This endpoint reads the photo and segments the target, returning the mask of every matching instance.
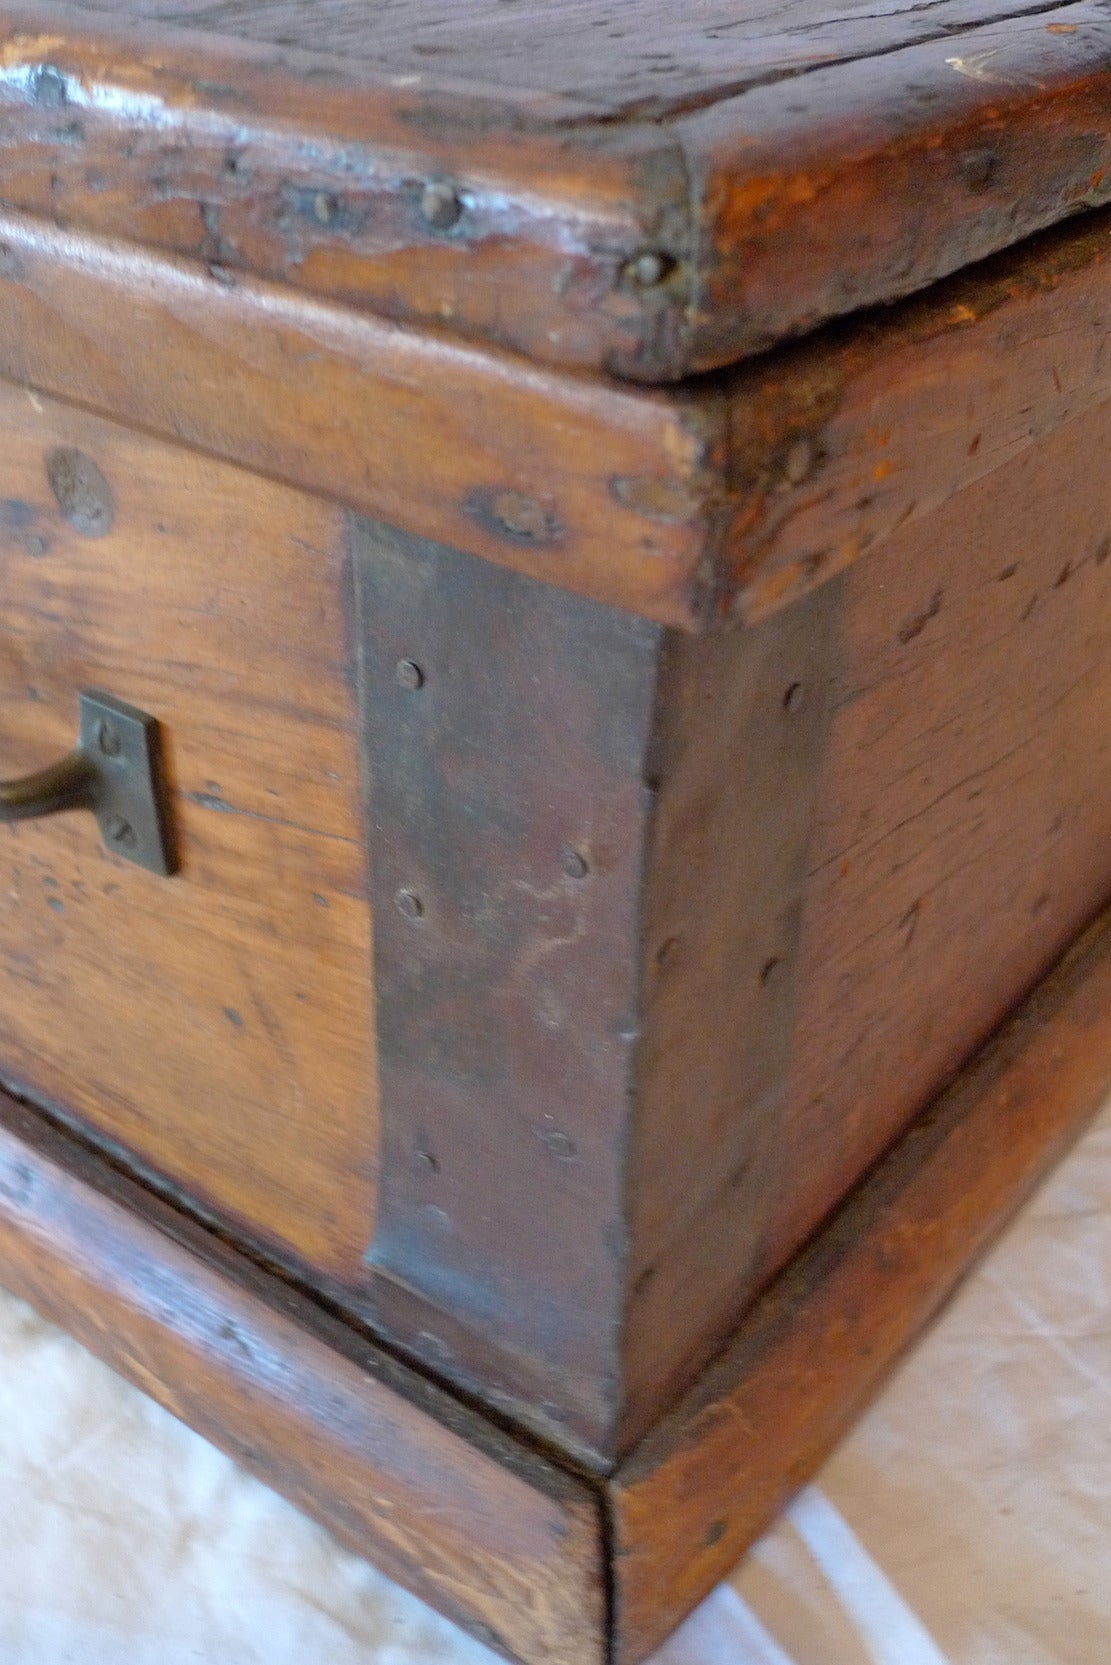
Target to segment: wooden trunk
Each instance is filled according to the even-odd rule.
[[[146,766],[173,873],[153,872],[114,796],[137,778],[111,722],[83,733],[81,815],[21,783],[0,785],[0,1151],[0,1278],[354,1545],[491,1644],[529,1664],[636,1665],[725,1571],[825,1453],[994,1231],[1111,1085],[1111,659],[1102,622],[1111,603],[1111,357],[1106,350],[1106,55],[1096,8],[954,1],[867,18],[803,0],[779,26],[712,4],[692,24],[645,0],[631,45],[611,4],[458,7],[444,45],[425,4],[85,2],[0,8],[0,753],[7,776],[31,774],[72,747],[81,694],[98,689],[157,722]]]

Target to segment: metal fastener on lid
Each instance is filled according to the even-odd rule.
[[[422,190],[419,207],[422,217],[431,228],[440,231],[451,230],[458,222],[464,210],[456,187],[445,181],[429,181]]]
[[[650,289],[659,285],[673,272],[676,263],[671,256],[661,251],[653,250],[645,250],[632,258],[623,269],[626,280],[643,289]]]

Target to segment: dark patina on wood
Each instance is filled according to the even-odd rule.
[[[229,283],[241,272],[561,364],[661,382],[731,362],[856,308],[906,294],[1109,196],[1111,148],[1105,117],[1111,50],[1099,0],[952,0],[856,9],[839,0],[792,0],[780,7],[716,0],[679,11],[660,0],[592,0],[573,7],[474,0],[452,6],[317,0],[310,7],[287,0],[87,0],[71,5],[32,0],[0,8],[0,131],[4,142],[3,199],[12,207],[187,256]]]
[[[698,634],[756,622],[881,550],[900,532],[1107,399],[1111,376],[1102,342],[1111,219],[1105,210],[946,281],[915,301],[842,324],[723,377],[666,392],[572,378],[492,351],[459,347],[242,277],[232,289],[189,266],[0,212],[0,375],[101,411],[141,429],[294,484],[362,513],[609,605]]]
[[[790,1140],[785,1136],[791,1061],[809,1012],[800,1002],[802,934],[807,921],[813,831],[835,699],[840,695],[843,598],[836,582],[748,633],[700,641],[671,632],[662,659],[652,755],[657,800],[647,836],[640,969],[642,1013],[635,1088],[629,1107],[627,1196],[630,1243],[622,1342],[622,1398],[615,1447],[624,1451],[696,1375],[752,1296],[754,1268],[767,1267],[767,1241],[778,1198],[795,1187]]]

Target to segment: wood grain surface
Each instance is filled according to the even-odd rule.
[[[373,1217],[378,1162],[370,949],[354,704],[350,687],[342,516],[324,504],[17,389],[0,386],[0,710],[0,767],[8,775],[39,767],[68,751],[75,740],[78,690],[98,685],[155,716],[163,724],[181,872],[161,880],[105,851],[91,815],[64,816],[0,828],[0,1055],[6,1080],[66,1109],[250,1238],[303,1258],[340,1280],[357,1280]],[[55,450],[75,449],[95,465],[111,493],[111,527],[96,538],[80,530],[51,491],[46,459]]]
[[[936,1312],[971,1262],[1102,1102],[1111,1082],[1111,921],[1106,916],[1069,954],[980,1057],[905,1137],[751,1313],[727,1349],[674,1414],[653,1431],[612,1481],[615,1661],[637,1665],[724,1575],[846,1431],[907,1345]]]
[[[231,289],[183,263],[137,255],[122,246],[48,230],[21,216],[0,216],[0,374],[100,409],[142,428],[298,484],[400,527],[661,622],[701,631],[718,622],[754,622],[882,547],[901,526],[924,517],[997,467],[1111,396],[1104,342],[1103,299],[1111,223],[1102,212],[1077,227],[1052,232],[898,310],[839,327],[716,384],[673,394],[584,382],[309,302],[245,279]]]
[[[397,582],[377,566],[371,631],[383,639],[381,687],[411,642],[430,675],[429,705],[391,689],[374,717],[387,771],[391,723],[405,735],[394,815],[386,777],[382,832],[392,891],[409,882],[433,900],[416,930],[390,907],[387,945],[407,980],[393,1036],[404,1097],[390,1211],[394,1244],[380,1256],[407,1295],[380,1292],[375,1315],[399,1341],[419,1331],[426,1361],[473,1391],[496,1391],[506,1412],[557,1439],[583,1438],[600,1460],[628,1448],[716,1352],[761,1289],[1111,895],[1111,751],[1105,721],[1111,686],[1100,622],[1111,603],[1111,493],[1088,460],[1111,446],[1111,403],[1012,447],[1009,459],[891,534],[884,548],[751,629],[706,637],[637,638],[613,615],[560,607],[534,586],[386,535],[387,552],[408,585],[437,599],[389,617]],[[555,866],[572,820],[611,826],[622,803],[622,830],[594,883],[613,893],[604,912]],[[641,740],[607,778],[593,703],[604,686],[609,730],[639,708]],[[575,966],[589,950],[597,1004],[574,1021],[575,1048],[544,1020],[577,1009]],[[569,1142],[550,1172],[527,1134],[539,1104]],[[637,1033],[628,1092],[611,1046],[626,1028]],[[592,1072],[564,1099],[585,1033],[598,1049]],[[446,619],[478,650],[460,661]],[[432,1298],[432,1314],[404,1305],[415,1289]],[[604,1339],[620,1324],[619,1375]],[[441,1014],[414,1040],[417,1011]],[[459,1018],[483,1009],[476,1040]],[[643,850],[640,901],[630,861]],[[521,1009],[522,965],[534,983]],[[643,713],[655,679],[655,724]],[[649,792],[637,808],[637,767]],[[534,735],[528,710],[548,713]]]
[[[250,1264],[0,1094],[0,1279],[14,1291],[249,1470],[488,1645],[538,1665],[604,1665],[604,1600],[600,1509],[588,1487],[510,1439],[275,1279]]]
[[[1107,351],[1106,292],[1111,245],[1111,217],[1103,212],[1045,234],[908,304],[826,332],[738,374],[729,386],[734,505],[725,539],[723,591],[741,618],[758,619],[887,545],[901,530],[929,516],[1066,425],[1078,423],[1111,398],[1111,365]],[[1083,437],[1077,437],[1072,468],[1086,484]]]
[[[743,717],[719,694],[703,706],[687,778],[718,758],[712,786],[656,851],[659,924],[644,950],[655,993],[648,1007],[634,1138],[636,1243],[627,1330],[627,1433],[666,1404],[666,1389],[709,1358],[757,1291],[1111,896],[1111,671],[1102,622],[1111,606],[1111,487],[1091,462],[1111,448],[1111,403],[1036,438],[1025,433],[997,468],[891,535],[884,546],[814,594],[823,607],[809,620],[801,602],[776,615],[769,679]],[[759,655],[767,626],[691,644],[693,666],[723,659],[740,688],[748,653]],[[792,836],[791,793],[812,805],[800,873],[783,885]],[[1062,401],[1067,401],[1068,318],[1062,318]],[[777,1001],[786,1002],[788,1035],[775,1043]],[[807,725],[827,711],[816,757]],[[943,404],[937,431],[958,448],[945,424],[958,418]],[[780,821],[761,834],[763,805],[777,807]],[[1030,322],[1036,351],[1044,340],[1042,319]],[[793,717],[782,702],[791,687],[799,708]]]
[[[638,0],[634,10],[616,0],[516,0],[508,6],[496,0],[455,0],[448,15],[434,0],[381,0],[371,8],[360,0],[313,0],[309,7],[292,0],[124,0],[82,0],[82,9],[181,26],[294,49],[325,50],[372,66],[475,86],[553,94],[588,103],[610,114],[670,115],[756,85],[806,73],[819,64],[870,57],[893,48],[997,19],[1045,12],[1045,0],[950,0],[929,7],[893,0],[880,9],[870,0],[790,0],[771,8],[759,0],[704,0],[684,13],[663,0]]]
[[[1107,199],[1111,190],[1111,148],[1103,119],[1111,64],[1111,24],[1097,0],[946,31],[943,12],[930,4],[917,13],[943,30],[935,40],[805,74],[713,104],[675,124],[695,180],[701,259],[692,368],[727,362],[869,304],[891,301]]]
[[[21,216],[0,216],[0,374],[107,412],[141,428],[304,487],[386,522],[645,617],[695,631],[757,621],[874,552],[994,470],[1111,397],[1103,311],[1111,221],[1102,211],[1069,228],[1058,228],[894,311],[843,324],[715,382],[669,393],[585,381],[408,331],[244,279],[231,288],[179,261],[151,258],[123,246],[51,230]]]
[[[1111,488],[1089,461],[1111,445],[1111,405],[1104,405],[1021,452],[938,510],[895,535],[883,553],[844,575],[840,673],[813,830],[792,1076],[783,1132],[783,1159],[793,1195],[773,1208],[763,1252],[773,1262],[812,1209],[876,1158],[911,1112],[932,1095],[1111,896],[1111,670],[1102,623],[1111,603]]]
[[[1097,0],[1048,7],[1040,0],[888,0],[881,6],[796,0],[782,7],[713,3],[679,13],[658,1],[498,4],[366,6],[347,0],[243,0],[226,4],[39,2],[0,8],[0,129],[4,143],[2,199],[18,209],[241,271],[569,366],[662,382],[733,362],[824,320],[910,292],[1109,196],[1111,145],[1105,123],[1111,32]]]
[[[723,436],[717,404],[578,379],[383,322],[246,279],[230,285],[188,262],[154,259],[134,249],[53,230],[23,217],[0,214],[0,374],[108,413],[140,428],[285,480],[400,527],[613,605],[689,628],[700,627],[710,606],[714,576],[704,555],[719,490],[711,459]]]
[[[504,345],[540,359],[589,367],[654,362],[682,326],[683,263],[690,220],[683,160],[672,135],[653,124],[610,123],[582,99],[460,82],[426,84],[424,76],[371,68],[316,36],[308,52],[152,24],[118,6],[98,13],[48,2],[0,8],[0,134],[3,138],[2,201],[45,217],[185,255],[225,273],[248,271],[393,317]],[[646,249],[664,255],[665,281],[642,284],[634,264]]]
[[[591,1322],[619,1325],[620,1279],[633,1286],[623,1347],[644,1361],[619,1382],[600,1351],[580,1376],[557,1346],[504,1346],[497,1300],[470,1326],[442,1308],[434,1324],[392,1305],[403,1278],[363,1311],[404,1345],[419,1333],[466,1392],[496,1392],[502,1410],[524,1421],[568,1413],[568,1384],[591,1415],[545,1437],[586,1438],[596,1461],[658,1412],[727,1335],[750,1298],[1111,891],[1104,851],[1111,814],[1101,715],[1107,696],[1095,619],[1104,605],[1111,506],[1091,460],[1108,441],[1100,293],[1109,237],[1101,216],[1073,238],[1060,231],[890,318],[844,325],[804,348],[689,397],[589,383],[408,332],[245,279],[235,290],[175,263],[7,218],[15,274],[0,283],[0,368],[186,442],[190,451],[134,436],[126,450],[188,480],[220,476],[220,491],[285,503],[323,529],[281,569],[251,555],[268,640],[310,625],[279,599],[329,583],[333,611],[303,652],[329,668],[327,688],[353,724],[337,510],[197,456],[218,451],[444,541],[520,568],[509,588],[539,576],[601,600],[705,629],[705,597],[720,585],[703,565],[724,481],[739,494],[730,547],[749,535],[765,570],[737,555],[736,581],[770,580],[741,629],[688,649],[728,669],[717,696],[692,701],[699,744],[729,783],[737,826],[709,852],[678,814],[672,892],[692,899],[687,936],[712,928],[714,897],[734,896],[718,946],[721,1054],[715,1076],[692,1023],[678,1022],[701,1091],[690,1101],[674,1079],[651,1108],[613,1114],[660,1157],[641,1195],[599,1207],[612,1236],[611,1291]],[[739,1106],[725,1057],[740,1058],[762,966],[784,958],[777,944],[748,969],[758,911],[741,876],[755,848],[771,849],[746,762],[745,666],[820,579],[841,573],[828,588],[837,626],[794,681],[835,708],[816,805],[808,896],[797,901],[804,945],[791,956],[791,1074],[770,1141],[752,1104]],[[142,1126],[136,1080],[128,1108],[114,1107],[104,1130],[319,1272],[361,1292],[373,1197],[374,1117],[340,1092],[336,1147],[322,1162],[318,1191],[292,1178],[258,1100],[251,1122],[219,1126],[222,1178],[212,1181],[202,1139],[186,1150],[182,1124]],[[70,1105],[65,1071],[45,1079],[44,1014],[17,1070],[37,1092]],[[808,568],[811,538],[862,524],[846,562]],[[234,645],[212,635],[213,711],[230,697]],[[354,1093],[367,1032],[352,1026],[336,1059]],[[691,1178],[676,1200],[666,1129],[682,1128]],[[143,547],[161,521],[157,472],[139,522]],[[601,648],[578,682],[601,688],[617,663]],[[577,1229],[567,1250],[565,1295],[591,1246]],[[341,1001],[372,1026],[362,969]],[[646,745],[642,780],[667,795],[655,744]],[[200,586],[209,558],[196,538],[183,567]],[[530,700],[553,667],[537,652],[527,677]],[[350,968],[369,928],[348,911]],[[334,1161],[345,1201],[335,1222],[326,1199]],[[659,982],[682,1007],[682,959]],[[63,595],[54,610],[70,632],[103,627],[71,619]],[[241,1160],[262,1137],[270,1152],[259,1170]],[[355,792],[355,745],[348,729],[345,787]],[[615,644],[640,627],[614,611]],[[574,532],[550,549],[551,515]],[[734,478],[718,442],[728,415]],[[60,688],[52,749],[63,750]],[[647,1029],[641,1061],[662,1054]],[[151,619],[168,605],[152,586]],[[637,1248],[620,1234],[635,1215]],[[625,977],[637,954],[627,931]]]
[[[744,1305],[1111,891],[1104,851],[1111,831],[1111,792],[1101,714],[1108,698],[1098,631],[1110,566],[1103,559],[1111,502],[1090,462],[1111,440],[1101,400],[1099,285],[1108,233],[1094,226],[1075,242],[1055,234],[1047,251],[1006,258],[1011,271],[960,281],[974,297],[923,303],[923,319],[853,327],[830,349],[847,376],[835,414],[810,432],[827,437],[814,479],[768,489],[769,517],[788,535],[795,522],[780,500],[795,496],[798,526],[821,515],[822,471],[844,480],[829,521],[849,515],[856,472],[890,451],[899,466],[875,485],[877,542],[814,601],[833,624],[794,672],[771,655],[767,732],[793,744],[827,700],[833,703],[821,780],[809,788],[816,806],[806,896],[768,886],[767,876],[788,847],[777,843],[760,805],[782,800],[750,791],[759,773],[761,717],[744,692],[767,643],[790,637],[807,608],[799,602],[749,630],[689,644],[687,691],[662,683],[661,721],[690,722],[686,776],[645,733],[642,771],[673,819],[654,894],[664,899],[644,962],[664,996],[650,1014],[636,1063],[639,1099],[630,1112],[620,1087],[608,1106],[610,1141],[571,1182],[568,1163],[547,1163],[568,1222],[579,1220],[586,1171],[595,1183],[596,1232],[609,1232],[598,1260],[593,1238],[572,1223],[536,1262],[535,1298],[516,1303],[520,1332],[508,1347],[504,1294],[515,1275],[508,1244],[539,1252],[521,1176],[532,1172],[525,1159],[502,1192],[504,1214],[524,1223],[515,1237],[478,1221],[465,1253],[449,1255],[443,1274],[461,1272],[468,1254],[477,1280],[458,1311],[442,1289],[436,1318],[396,1306],[431,1274],[437,1258],[365,1299],[361,1255],[371,1239],[376,1126],[369,1035],[373,1025],[358,813],[352,646],[343,612],[343,517],[328,505],[74,412],[12,392],[12,500],[58,520],[59,551],[72,548],[83,565],[62,569],[42,603],[53,560],[28,556],[26,509],[11,510],[12,605],[29,584],[37,608],[21,626],[62,668],[48,687],[51,728],[21,693],[13,720],[13,763],[29,765],[69,744],[72,701],[81,679],[113,685],[134,626],[116,596],[132,567],[147,575],[126,607],[143,603],[154,661],[141,688],[132,680],[115,691],[162,715],[151,682],[164,654],[181,688],[212,679],[204,727],[226,729],[228,701],[243,698],[251,677],[277,677],[284,701],[309,678],[305,703],[315,713],[326,693],[335,727],[326,787],[310,751],[298,750],[271,715],[253,722],[241,758],[260,757],[250,816],[219,816],[229,766],[210,768],[198,755],[188,809],[206,839],[269,835],[266,787],[301,805],[295,825],[320,838],[291,868],[304,877],[287,960],[272,969],[271,1034],[237,985],[196,1028],[195,1055],[205,1094],[190,1100],[192,1064],[169,1072],[170,1039],[144,1064],[140,1048],[126,1053],[127,1088],[105,1066],[80,1070],[114,1048],[91,971],[84,996],[88,1033],[52,1034],[51,1001],[43,991],[7,1020],[22,1036],[8,1067],[35,1092],[84,1113],[200,1202],[345,1286],[360,1309],[404,1345],[429,1336],[426,1361],[471,1391],[500,1395],[505,1414],[541,1419],[549,1438],[584,1438],[595,1455],[619,1448],[691,1378],[738,1319]],[[346,356],[329,361],[313,404],[274,397],[291,339],[259,301],[258,335],[237,336],[237,306],[207,314],[204,283],[191,287],[183,272],[168,309],[161,287],[146,297],[125,253],[112,253],[111,283],[81,291],[102,247],[0,290],[29,298],[0,341],[0,360],[306,478],[338,452],[336,410],[327,393],[346,386],[351,410],[346,470],[361,467],[357,419],[376,402]],[[521,699],[498,694],[519,733],[530,701],[561,712],[583,763],[583,737],[594,732],[591,703],[642,628],[644,689],[655,675],[652,628],[538,586],[530,605],[546,618],[609,621],[584,630],[576,675],[560,684],[554,636],[519,655]],[[66,436],[126,483],[109,539],[83,540],[56,513],[41,454]],[[490,608],[488,649],[465,667],[488,704],[512,658],[507,618],[526,631],[528,578],[489,570],[484,587],[516,601]],[[623,1345],[628,1373],[619,1382],[600,1340],[589,1363],[571,1351],[575,1291],[611,1280],[590,1318],[596,1340],[617,1331],[623,1280],[631,1292]],[[790,991],[789,1081],[773,1081],[745,1013],[774,1006]],[[558,853],[566,839],[555,804],[539,866],[521,876],[543,895],[552,883],[574,893]],[[707,846],[685,805],[731,782],[730,829]],[[627,1199],[634,1247],[622,1237],[616,1163],[622,1127],[643,1153],[636,1187]],[[241,634],[229,637],[224,590],[211,591],[212,551],[237,552]],[[593,430],[593,390],[572,452],[601,484],[608,410]],[[111,318],[165,370],[137,383],[129,344],[96,332],[104,294],[112,296]],[[254,1108],[207,1122],[227,1060],[241,1068],[244,1100]],[[288,1012],[322,940],[337,980]],[[719,970],[714,1021],[721,1056],[702,1042],[692,1016],[708,1011],[703,978]],[[631,923],[605,975],[632,984],[638,948]],[[399,465],[412,467],[418,422],[395,435],[392,417],[380,418]],[[578,797],[561,787],[564,814],[575,808],[576,826],[600,814],[603,786]],[[181,622],[183,586],[195,586],[189,605],[221,614],[204,636]],[[35,848],[82,833],[61,823],[10,835]],[[498,755],[487,760],[510,771],[491,799],[503,806],[529,771]],[[625,391],[617,402],[656,420],[667,396]],[[626,824],[621,860],[635,860],[648,826],[638,809]],[[142,1110],[144,1071],[153,1070],[172,1116]],[[249,899],[247,870],[211,878],[214,918],[225,886]],[[190,1010],[204,999],[207,947],[181,990]],[[889,394],[883,350],[902,350],[920,376],[900,375]],[[69,914],[42,913],[36,947],[71,929]],[[797,389],[828,385],[784,370],[790,396],[769,408],[792,413]],[[270,551],[271,526],[295,517],[283,564]],[[325,1042],[307,1014],[328,1005],[340,1046]],[[787,988],[768,991],[761,973],[773,959],[791,970]],[[458,667],[458,645],[445,615],[436,653]],[[783,699],[796,682],[811,703],[788,722]],[[651,957],[686,937],[687,954],[656,970]],[[100,916],[81,950],[89,968],[98,962]],[[685,1179],[667,1156],[673,1134],[685,1140]],[[313,594],[322,613],[292,610],[283,597]],[[395,1184],[420,1184],[408,1146]],[[378,332],[385,327],[329,313],[328,324]],[[534,802],[544,808],[551,794],[547,766],[539,772]],[[455,469],[458,447],[433,448],[437,467]],[[720,928],[716,949],[691,955],[690,943]],[[271,906],[259,893],[253,930],[264,933]],[[278,749],[294,781],[265,775]],[[586,704],[571,724],[571,683],[586,691]],[[740,412],[761,407],[734,399],[735,443],[743,442]],[[328,1106],[328,1139],[314,1128],[315,1106]],[[765,851],[763,879],[746,883],[757,850]],[[922,503],[900,481],[918,467]],[[535,1024],[554,994],[536,987]],[[524,1030],[502,1027],[517,1058]],[[13,689],[40,686],[13,666]],[[178,946],[149,943],[150,964]],[[326,1052],[328,1066],[314,1083],[311,1060]],[[319,819],[318,796],[330,793],[331,819]],[[590,1140],[555,1125],[581,1153]],[[544,748],[518,739],[537,768]],[[343,891],[330,912],[311,899]],[[538,1134],[522,1147],[547,1162]],[[661,1044],[667,1017],[677,1025],[674,1043]],[[144,1008],[124,1007],[138,1035]],[[474,884],[490,852],[477,844]],[[264,1047],[271,1076],[247,1048]],[[544,398],[523,406],[543,422]],[[212,1048],[206,1024],[213,1022],[224,1051]],[[180,502],[179,522],[166,519],[166,504]]]

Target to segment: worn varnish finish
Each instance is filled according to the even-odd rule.
[[[1054,7],[1032,0],[941,0],[929,6],[794,0],[787,7],[704,5],[684,11],[643,0],[634,13],[610,0],[581,3],[443,7],[259,0],[228,4],[86,3],[6,5],[0,12],[0,104],[4,201],[34,213],[187,255],[221,272],[249,271],[385,314],[496,342],[536,358],[658,382],[731,362],[835,315],[903,294],[1107,197],[1111,148],[1104,121],[1111,36],[1097,0]]]
[[[109,412],[138,427],[295,483],[388,522],[585,595],[666,622],[697,629],[712,611],[714,582],[706,541],[721,489],[715,458],[724,439],[715,404],[567,378],[507,357],[425,336],[245,279],[232,287],[183,261],[156,260],[126,247],[52,231],[24,217],[0,215],[0,374]]]
[[[933,41],[801,75],[791,88],[765,86],[714,104],[678,124],[692,167],[704,258],[692,368],[723,364],[869,304],[896,299],[1086,208],[1107,202],[1111,190],[1111,154],[1104,117],[1111,60],[1111,24],[1096,1],[992,19],[982,12],[979,27],[948,32],[942,7],[910,8],[941,33]]]
[[[496,0],[455,0],[448,18],[434,0],[381,0],[371,11],[358,0],[318,0],[310,12],[292,0],[128,0],[122,8],[108,0],[84,0],[79,9],[171,24],[294,50],[324,48],[370,66],[418,74],[425,84],[444,79],[506,93],[549,94],[611,116],[641,114],[662,118],[749,87],[807,73],[817,65],[864,57],[1001,17],[1020,17],[1045,10],[1044,1],[961,0],[938,10],[897,3],[880,12],[870,0],[792,0],[770,9],[751,0],[702,0],[692,17],[680,14],[664,0],[639,0],[635,14],[609,0],[573,0],[557,9],[541,0],[515,0],[510,8]]]
[[[888,1370],[946,1298],[970,1263],[1104,1099],[1111,1081],[1111,921],[1105,916],[1051,974],[982,1055],[911,1130],[746,1319],[727,1350],[674,1413],[658,1426],[609,1484],[614,1534],[614,1659],[637,1665],[710,1590],[816,1468],[865,1405]]]
[[[484,1642],[524,1659],[567,1665],[603,1665],[605,1616],[600,1511],[597,1497],[581,1482],[506,1437],[287,1287],[169,1209],[8,1098],[0,1094],[0,1264],[5,1284],[71,1332],[110,1365],[318,1520]]]
[[[733,499],[722,555],[721,593],[736,617],[751,621],[779,608],[886,545],[901,528],[922,520],[982,479],[1111,399],[1111,364],[1106,345],[1106,294],[1111,222],[1103,212],[948,281],[914,303],[835,328],[738,374],[729,387]]]
[[[489,352],[444,343],[242,279],[233,289],[189,267],[0,214],[0,375],[105,410],[131,424],[308,488],[380,520],[644,617],[697,632],[759,621],[883,546],[900,527],[926,516],[1000,465],[1111,397],[1111,371],[1102,331],[1111,221],[1101,212],[939,286],[921,301],[836,328],[721,380],[669,394],[572,379]]]
[[[717,786],[658,870],[664,905],[676,911],[676,947],[665,957],[663,1009],[651,1009],[643,1053],[661,1072],[643,1079],[638,1115],[651,1151],[634,1207],[658,1212],[630,1313],[628,1346],[645,1360],[628,1378],[630,1428],[636,1429],[637,1376],[657,1395],[670,1367],[690,1373],[730,1331],[747,1302],[843,1193],[1111,895],[1111,672],[1104,625],[1111,603],[1111,489],[1088,465],[1111,445],[1111,403],[1039,441],[891,538],[882,551],[814,594],[826,610],[821,632],[803,635],[807,607],[799,603],[768,622],[796,621],[796,660],[785,642],[769,662],[779,674],[772,697],[798,680],[799,712],[759,747],[770,781],[740,757],[754,720],[723,725],[720,699],[695,756],[723,747]],[[790,999],[791,1034],[778,1051],[784,1074],[765,1076],[761,1095],[742,1064],[759,1028],[755,970],[762,961],[745,934],[776,891],[774,857],[753,837],[761,805],[780,805],[780,852],[789,847],[783,771],[808,756],[806,700],[832,706],[809,794],[805,880],[796,878],[802,940],[772,968]],[[719,956],[695,952],[686,977],[680,947],[697,920],[699,828],[713,828],[714,803],[724,819],[713,840],[716,900],[737,886],[718,918]],[[753,852],[769,883],[745,885],[745,852]],[[668,1026],[669,1002],[688,1019],[685,1030]],[[1085,478],[1086,490],[1062,493],[1059,482]],[[683,1168],[666,1157],[685,1139]],[[760,640],[760,629],[723,642]]]
[[[354,1282],[373,1220],[377,1148],[370,954],[354,707],[350,687],[343,518],[323,504],[227,467],[179,452],[26,391],[0,386],[0,560],[4,577],[0,645],[0,769],[9,775],[44,766],[71,747],[79,688],[100,686],[157,716],[163,728],[181,873],[161,880],[104,851],[91,817],[67,816],[0,828],[0,1069],[7,1080],[92,1125],[237,1230]],[[50,487],[49,457],[75,450],[97,469],[108,494],[99,520]]]
[[[644,294],[627,269],[645,248],[662,249],[677,268],[689,222],[683,160],[671,136],[655,126],[601,123],[597,111],[577,98],[505,91],[455,80],[434,87],[360,64],[348,48],[286,51],[241,38],[169,31],[116,6],[109,14],[50,4],[0,10],[0,131],[4,139],[4,198],[15,207],[190,256],[226,276],[247,270],[392,316],[511,346],[535,357],[597,367],[605,360],[651,360],[682,322],[670,286]]]

